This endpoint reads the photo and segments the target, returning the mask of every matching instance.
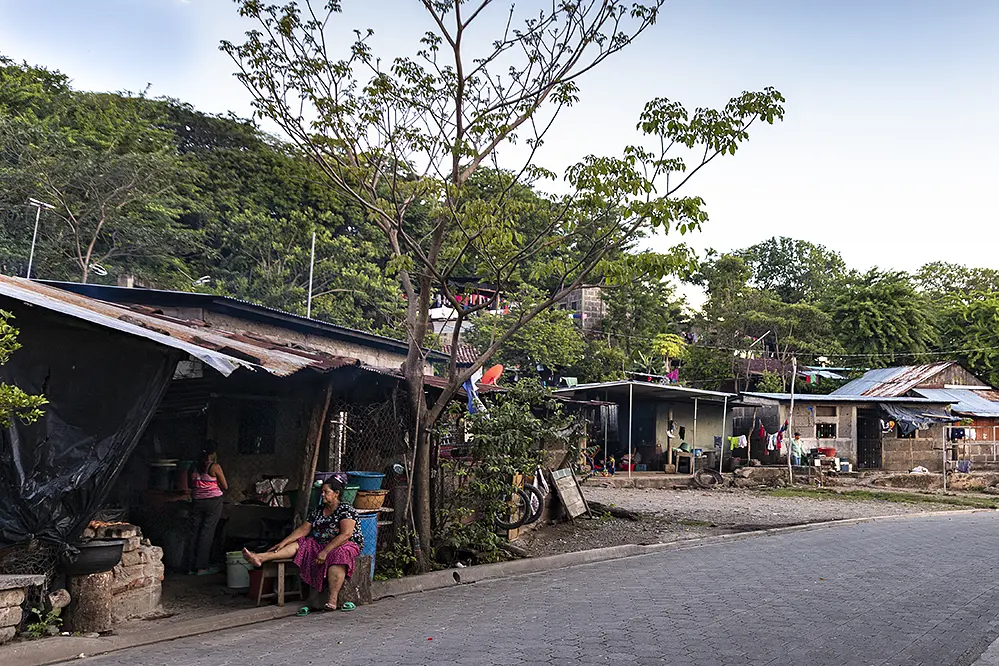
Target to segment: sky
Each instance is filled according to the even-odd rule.
[[[558,172],[588,154],[618,155],[623,147],[640,139],[634,128],[645,101],[664,96],[686,105],[719,107],[742,91],[774,86],[787,98],[785,122],[756,129],[746,147],[701,171],[681,192],[705,198],[710,218],[702,232],[683,238],[698,250],[730,251],[782,234],[820,244],[841,253],[850,268],[914,270],[930,260],[998,268],[993,244],[999,237],[994,197],[999,179],[999,130],[995,121],[999,100],[999,3],[989,0],[670,0],[659,22],[634,45],[581,80],[581,101],[561,117],[539,161]],[[234,64],[217,48],[221,39],[236,41],[253,25],[240,17],[230,0],[0,0],[0,54],[62,71],[82,90],[139,92],[178,98],[205,112],[251,115],[250,96],[233,77]],[[411,53],[427,23],[417,0],[344,0],[343,28],[374,28],[377,52]],[[649,246],[662,250],[678,240],[673,236],[651,240]],[[520,8],[541,0],[517,0]]]

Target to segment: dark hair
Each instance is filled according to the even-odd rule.
[[[324,483],[324,485],[330,487],[334,491],[341,494],[345,487],[343,481],[336,477],[329,477]]]
[[[801,437],[801,436],[800,432],[795,432],[794,435],[794,437]]]
[[[214,440],[207,440],[203,446],[202,449],[199,460],[199,465],[198,467],[201,474],[207,474],[212,462],[211,457],[217,453],[218,445]]]

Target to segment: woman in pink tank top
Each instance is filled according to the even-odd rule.
[[[227,484],[223,470],[217,460],[217,445],[212,441],[208,441],[203,449],[198,464],[192,468],[190,475],[192,504],[190,513],[191,517],[191,529],[188,547],[190,563],[189,574],[207,575],[219,572],[219,568],[210,566],[211,547],[214,541],[215,531],[221,515],[223,491],[227,489]]]

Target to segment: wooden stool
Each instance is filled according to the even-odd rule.
[[[286,593],[287,595],[297,594],[299,599],[303,598],[303,590],[298,567],[294,565],[292,559],[280,559],[264,562],[261,568],[261,579],[256,598],[256,606],[260,605],[262,599],[276,598],[278,607],[284,607]],[[265,581],[271,578],[275,579],[275,592],[264,593]],[[294,576],[294,582],[291,587],[286,590],[286,578],[289,574]]]

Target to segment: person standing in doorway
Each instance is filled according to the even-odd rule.
[[[216,529],[223,507],[223,491],[227,490],[227,482],[222,468],[217,459],[217,444],[210,440],[204,445],[198,464],[191,470],[191,525],[189,547],[191,560],[189,570],[190,575],[207,575],[218,573],[219,568],[210,566],[210,557]]]
[[[791,447],[792,462],[794,466],[800,466],[805,453],[804,443],[803,442],[800,433],[796,432],[795,431]]]

